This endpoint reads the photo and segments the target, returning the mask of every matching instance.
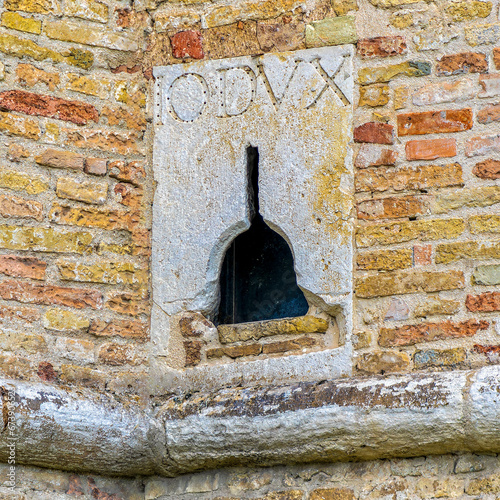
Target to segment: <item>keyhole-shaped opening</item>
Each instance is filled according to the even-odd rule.
[[[217,320],[218,324],[230,324],[306,315],[308,308],[308,304],[303,293],[298,286],[294,269],[292,252],[284,238],[270,228],[264,221],[259,211],[259,156],[257,148],[249,147],[247,151],[248,194],[250,211],[252,219],[250,229],[236,237],[226,252],[221,271],[220,286],[220,303]]]

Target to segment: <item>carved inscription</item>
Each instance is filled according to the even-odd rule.
[[[273,86],[261,60],[256,61],[255,68],[245,65],[228,68],[222,68],[215,71],[218,77],[209,83],[202,75],[194,72],[182,74],[172,81],[165,93],[166,97],[166,108],[171,116],[176,120],[183,122],[194,122],[204,113],[210,100],[213,100],[217,110],[216,115],[220,118],[232,117],[244,114],[255,104],[255,99],[258,86],[262,86],[272,107],[278,112],[286,99],[299,100],[305,96],[295,96],[290,93],[294,80],[304,74],[309,74],[312,69],[316,78],[321,82],[321,86],[309,95],[305,108],[310,109],[318,103],[329,88],[338,96],[342,106],[347,106],[351,105],[351,100],[342,89],[342,83],[346,81],[350,74],[345,68],[349,55],[343,55],[337,68],[333,70],[324,67],[321,58],[317,57],[308,61],[298,58],[294,59],[292,68],[281,75],[281,92],[277,88],[276,82]]]

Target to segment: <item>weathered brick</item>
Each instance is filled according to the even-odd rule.
[[[146,314],[149,310],[149,301],[145,298],[138,294],[134,294],[129,292],[113,292],[109,294],[105,303],[105,307],[113,311],[123,314],[134,316],[141,314]]]
[[[436,187],[463,186],[462,171],[462,167],[457,163],[441,166],[433,165],[413,166],[394,168],[383,167],[375,168],[367,168],[358,172],[355,181],[356,192],[369,192],[392,190],[399,191],[411,189],[415,190]]]
[[[383,250],[361,253],[358,254],[356,259],[357,269],[362,270],[383,270],[388,271],[412,267],[412,253],[411,249],[402,249],[398,250]]]
[[[102,345],[99,351],[99,361],[112,366],[121,366],[126,364],[135,365],[141,364],[144,360],[144,359],[137,355],[133,346],[113,343],[107,343]]]
[[[58,98],[19,90],[12,90],[8,91],[0,92],[0,108],[6,110],[19,112],[32,115],[54,118],[75,123],[81,125],[86,125],[90,120],[97,122],[99,118],[98,113],[94,106],[86,103]]]
[[[492,3],[489,1],[463,0],[461,1],[449,2],[445,9],[446,13],[452,17],[453,21],[457,22],[471,20],[477,18],[484,18],[488,17],[492,9]]]
[[[56,191],[57,196],[60,198],[70,199],[91,204],[104,204],[107,198],[108,184],[106,181],[77,181],[71,178],[64,178],[62,177],[57,180]]]
[[[213,59],[226,58],[245,55],[254,55],[262,53],[257,37],[256,21],[247,21],[233,24],[225,25],[203,30],[203,47],[206,58]]]
[[[109,97],[112,86],[111,82],[107,79],[88,76],[84,76],[74,73],[70,73],[66,75],[67,80],[66,89],[83,94],[97,97],[101,99],[105,99]]]
[[[91,207],[85,208],[74,208],[54,204],[49,214],[49,220],[53,221],[59,224],[75,225],[75,226],[100,228],[110,230],[124,230],[131,229],[138,223],[138,216],[124,211],[107,209],[100,209]]]
[[[405,371],[409,369],[410,359],[406,353],[402,352],[390,352],[385,351],[381,352],[366,353],[360,356],[357,363],[358,370],[365,373],[376,374],[381,374],[399,372]],[[326,497],[330,499],[335,497]]]
[[[58,377],[58,375],[51,363],[45,361],[39,362],[37,373],[38,377],[43,381],[47,382],[51,382],[55,381]]]
[[[471,157],[500,152],[500,135],[493,136],[486,136],[474,137],[466,141],[465,153],[467,157]]]
[[[454,366],[463,363],[466,359],[466,353],[464,348],[454,348],[450,349],[442,349],[444,350],[433,349],[416,351],[413,357],[414,364],[416,369],[420,369],[434,367],[445,367]]]
[[[9,34],[0,34],[0,51],[8,55],[20,58],[29,57],[39,61],[50,59],[55,63],[64,62],[74,66],[80,67],[84,69],[89,69],[93,64],[94,59],[92,54],[88,51],[84,51],[79,49],[73,48],[63,54],[51,50],[38,45],[32,41],[14,36]]]
[[[361,332],[354,332],[352,336],[352,340],[353,348],[356,349],[360,349],[369,347],[371,343],[371,333],[368,331],[363,331]]]
[[[377,145],[369,144],[361,144],[361,147],[356,157],[355,164],[356,168],[364,168],[384,165],[389,166],[395,165],[398,155],[398,153],[392,149]]]
[[[431,71],[431,66],[428,62],[410,61],[403,63],[373,68],[363,68],[358,71],[358,82],[362,85],[377,83],[383,83],[388,82],[398,76],[420,77],[429,75]]]
[[[445,138],[443,139],[417,140],[408,141],[405,146],[406,157],[408,161],[419,160],[433,160],[439,158],[452,157],[457,154],[456,141],[454,138]]]
[[[182,316],[179,321],[179,329],[182,336],[186,338],[197,337],[201,337],[207,334],[209,334],[210,330],[215,328],[214,324],[209,321],[201,314],[197,312],[187,311]]]
[[[104,107],[101,112],[101,118],[105,118],[109,126],[120,126],[125,128],[143,131],[147,129],[147,122],[145,112],[145,110],[135,105],[131,104],[126,107]]]
[[[69,232],[53,228],[39,228],[5,225],[0,225],[0,248],[15,250],[27,250],[45,252],[65,252],[82,254],[89,251],[93,237],[90,233],[80,232]]]
[[[488,361],[494,364],[498,364],[500,357],[500,345],[483,345],[475,344],[473,350],[477,353],[486,355]]]
[[[401,36],[384,36],[382,37],[378,37],[366,39],[358,40],[357,45],[357,52],[362,57],[381,57],[394,56],[406,53],[407,49],[405,38]]]
[[[257,22],[257,39],[260,46],[264,52],[283,52],[302,49],[305,49],[305,23],[299,20],[294,20],[284,16],[280,19],[273,19],[266,21]]]
[[[109,10],[108,6],[104,3],[94,0],[65,0],[64,5],[64,14],[68,16],[104,23],[108,23]]]
[[[457,102],[474,98],[477,92],[475,84],[469,80],[459,80],[455,82],[444,81],[436,83],[430,83],[416,90],[412,97],[413,104],[420,106],[430,105],[451,102]]]
[[[148,339],[147,324],[140,321],[128,320],[114,320],[109,322],[101,320],[93,320],[90,327],[89,333],[99,337],[109,337],[118,336],[124,338],[129,338],[143,341]]]
[[[18,136],[33,140],[38,140],[41,134],[41,130],[37,121],[31,119],[18,116],[5,112],[0,111],[0,132],[10,135]],[[1,108],[1,102],[0,104],[0,110]]]
[[[468,320],[458,323],[450,321],[446,321],[439,323],[426,323],[415,325],[407,325],[390,329],[386,328],[381,328],[379,339],[379,344],[384,347],[403,346],[412,345],[423,342],[428,342],[445,339],[470,337],[475,335],[480,330],[486,330],[489,326],[489,322],[485,321]]]
[[[480,75],[479,79],[479,83],[482,87],[482,91],[478,93],[478,97],[482,98],[486,98],[493,97],[500,95],[500,75],[496,74],[488,74],[484,75]]]
[[[31,278],[34,279],[41,280],[45,279],[45,274],[47,263],[34,257],[11,255],[0,255],[0,273],[10,276],[17,277]]]
[[[417,239],[425,241],[429,241],[443,239],[452,239],[457,237],[465,231],[465,222],[461,219],[456,218],[454,219],[441,219],[394,222],[383,224],[376,224],[359,227],[357,232],[356,239],[358,246],[363,247],[379,244],[385,245],[389,244],[400,243]]]
[[[235,358],[247,356],[252,356],[260,354],[262,351],[262,345],[257,343],[250,344],[237,346],[228,346],[220,348],[215,348],[207,349],[206,354],[208,358],[220,358],[224,356],[227,356],[234,359]]]
[[[72,22],[66,20],[62,21],[47,21],[44,22],[44,32],[49,38],[69,42],[73,42],[79,44],[94,46],[123,51],[134,51],[138,49],[138,44],[136,38],[131,35],[123,33],[114,33],[109,29],[103,37],[103,28],[99,27],[91,27],[87,24]]]
[[[451,55],[445,55],[437,62],[436,71],[438,76],[447,76],[466,73],[486,73],[488,70],[488,63],[484,54],[478,53],[467,52]]]
[[[39,354],[47,352],[47,344],[43,336],[27,334],[23,332],[8,332],[4,333],[0,333],[0,349],[3,351],[12,351],[17,354],[21,349],[31,354]]]
[[[35,157],[36,164],[37,163],[44,166],[55,168],[65,168],[75,170],[83,170],[84,166],[84,156],[68,151],[63,151],[51,149],[47,149],[42,154]]]
[[[438,297],[433,297],[416,307],[413,315],[417,318],[425,318],[429,316],[440,315],[450,315],[454,314],[458,311],[460,307],[460,303],[458,301],[446,299],[442,299]]]
[[[59,377],[60,381],[66,384],[98,389],[104,389],[109,376],[102,372],[85,367],[63,364],[61,367],[61,371]]]
[[[138,161],[126,162],[120,160],[120,161],[109,162],[109,173],[110,177],[115,178],[120,181],[130,183],[137,187],[141,187],[143,185],[146,175],[143,162]]]
[[[477,266],[472,274],[472,280],[473,284],[482,285],[488,285],[488,286],[500,284],[500,265],[485,265],[481,266]]]
[[[489,23],[491,24],[475,25],[466,27],[464,31],[465,33],[465,39],[467,43],[471,46],[475,46],[483,44],[493,44],[497,43],[500,35],[500,23]]]
[[[101,293],[96,290],[68,288],[50,285],[34,284],[26,282],[20,282],[12,280],[8,280],[0,283],[0,297],[5,300],[13,300],[24,303],[32,303],[46,305],[59,305],[76,308],[83,308],[88,307],[95,308],[101,308],[103,300]]]
[[[8,145],[8,146],[7,156],[6,154],[7,159],[13,162],[20,163],[23,159],[31,157],[31,151],[25,148],[19,144],[12,143]]]
[[[407,85],[403,85],[395,88],[393,94],[393,106],[395,110],[403,109],[407,107],[409,102],[410,89]]]
[[[267,343],[263,344],[262,349],[263,354],[271,354],[284,353],[292,351],[301,351],[312,348],[317,347],[323,345],[320,339],[309,337],[305,337],[300,337],[289,340]]]
[[[0,195],[0,214],[4,217],[10,217],[31,218],[39,221],[43,219],[43,205],[39,202],[11,196]]]
[[[479,216],[473,216],[469,218],[469,225],[471,233],[475,234],[487,232],[496,233],[500,232],[500,215],[483,215]]]
[[[196,30],[185,30],[177,33],[171,37],[171,41],[173,56],[178,59],[188,58],[199,59],[203,59],[204,55],[202,43],[202,36],[200,31]]]
[[[357,0],[332,0],[333,7],[337,16],[343,16],[351,11],[357,11],[359,7],[358,6]]]
[[[394,140],[394,127],[389,124],[377,122],[369,122],[354,128],[354,138],[355,142],[364,143],[393,144]]]
[[[395,12],[390,16],[389,21],[391,25],[398,29],[404,29],[409,27],[413,25],[414,21],[412,13],[408,12]]]
[[[43,326],[47,329],[62,332],[86,332],[89,328],[90,322],[87,316],[63,309],[55,308],[49,308],[46,312],[43,318]]]
[[[183,342],[185,353],[185,366],[190,367],[195,366],[201,362],[201,352],[203,344],[200,340],[187,340]]]
[[[481,478],[477,478],[471,479],[468,485],[465,490],[466,494],[471,495],[476,495],[480,498],[488,494],[500,493],[500,475],[497,473],[495,473],[486,477]]]
[[[311,500],[354,500],[355,498],[353,490],[346,488],[319,488],[321,489],[316,489],[311,492],[309,498]]]
[[[137,210],[141,208],[143,197],[143,193],[142,189],[133,187],[129,184],[119,183],[115,185],[114,192],[116,196],[117,201],[121,204],[130,208]]]
[[[389,102],[389,86],[385,84],[374,84],[360,87],[359,106],[370,106],[372,107],[383,106]]]
[[[483,161],[476,164],[473,169],[472,173],[476,176],[483,179],[500,179],[500,160],[488,159]]]
[[[486,292],[476,296],[468,294],[466,298],[466,306],[469,311],[474,312],[491,312],[500,311],[500,292]]]
[[[8,354],[4,354],[0,353],[0,372],[10,378],[18,380],[23,380],[28,378],[31,370],[31,364],[29,360],[25,358]]]
[[[4,8],[14,11],[21,11],[33,13],[44,14],[54,13],[58,12],[58,8],[57,3],[53,0],[6,0],[4,3]]]
[[[307,47],[317,47],[355,43],[357,38],[354,16],[339,16],[341,17],[327,18],[307,24],[305,34]]]
[[[410,270],[406,271],[396,271],[357,279],[355,289],[357,298],[366,298],[423,292],[431,293],[432,292],[464,288],[464,277],[462,272],[456,271],[437,272],[416,270]]]
[[[31,18],[27,18],[22,16],[15,12],[3,12],[1,18],[1,25],[5,27],[28,33],[40,34],[42,22]]]
[[[405,196],[403,197],[394,197],[369,200],[358,203],[357,208],[358,218],[364,220],[375,220],[401,218],[414,217],[429,213],[429,202],[426,196]]]
[[[477,122],[484,124],[488,124],[492,122],[500,120],[500,104],[494,104],[481,109],[477,114]]]
[[[423,112],[401,114],[397,115],[398,131],[399,136],[414,135],[418,135],[434,133],[442,133],[459,132],[471,129],[473,125],[473,116],[471,108],[467,108],[459,110],[427,111]]]
[[[432,264],[432,245],[414,245],[413,250],[413,264],[416,266],[421,266],[428,265]]]
[[[493,205],[500,202],[500,186],[488,186],[486,187],[467,189],[463,189],[458,192],[452,192],[445,194],[440,194],[436,196],[432,205],[432,211],[437,214],[444,213],[463,207],[485,207]]]
[[[66,359],[83,363],[95,363],[95,346],[93,342],[87,340],[59,337],[55,341],[55,350],[59,357]]]
[[[65,129],[67,136],[66,144],[80,148],[87,148],[114,153],[126,156],[140,154],[144,153],[142,147],[138,142],[141,136],[136,132],[118,132],[107,130],[87,130]]]
[[[10,322],[17,320],[25,321],[31,323],[40,319],[40,313],[38,309],[33,308],[29,307],[24,307],[8,306],[2,304],[0,307],[0,321],[6,320]]]
[[[79,264],[71,262],[59,262],[58,267],[62,281],[63,280],[82,282],[110,284],[137,285],[147,282],[145,269],[133,263],[125,262],[105,262],[89,265]]]
[[[31,87],[38,83],[42,83],[48,86],[49,90],[53,91],[57,88],[60,82],[60,77],[58,73],[54,72],[49,72],[39,69],[32,65],[20,63],[16,68],[16,72],[17,80],[22,84]]]
[[[466,241],[465,242],[438,244],[436,248],[436,264],[447,264],[462,259],[495,259],[500,258],[500,243],[490,242]]]

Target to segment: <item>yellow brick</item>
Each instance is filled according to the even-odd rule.
[[[68,90],[105,99],[109,97],[109,93],[111,89],[111,84],[109,80],[98,78],[92,78],[72,73],[67,74],[68,82],[66,86]]]
[[[4,351],[12,351],[16,352],[23,348],[27,353],[35,354],[47,351],[47,345],[43,336],[18,332],[10,332],[8,333],[0,333],[0,348]]]
[[[371,4],[377,7],[385,8],[389,8],[402,5],[413,4],[415,3],[415,0],[369,0]],[[429,3],[435,0],[424,0]]]
[[[390,21],[389,19],[390,24],[399,29],[407,28],[413,25],[413,15],[410,13],[395,13],[390,16]]]
[[[472,479],[471,480],[465,491],[468,495],[475,495],[480,498],[487,494],[500,493],[500,474],[495,474],[484,478]]]
[[[402,249],[400,250],[385,250],[361,253],[357,257],[357,268],[360,270],[394,270],[412,267],[413,261],[413,253],[411,249]]]
[[[359,106],[372,106],[370,107],[383,106],[389,102],[389,86],[384,84],[377,84],[361,87],[360,86],[360,91]]]
[[[440,315],[450,315],[454,314],[458,311],[460,306],[460,302],[453,300],[448,300],[437,297],[429,300],[420,305],[415,309],[414,316],[418,318],[424,318],[429,316]]]
[[[500,215],[481,215],[479,216],[474,216],[470,217],[469,221],[469,225],[471,233],[475,234],[487,232],[494,233],[500,232]]]
[[[0,187],[10,189],[17,191],[24,191],[28,194],[36,195],[46,191],[49,189],[48,184],[44,182],[41,178],[30,175],[23,174],[13,171],[7,171],[0,168]]]
[[[466,1],[449,1],[445,9],[446,13],[456,22],[471,20],[477,18],[485,18],[491,13],[492,7],[492,2],[468,0]]]
[[[486,207],[500,202],[500,186],[490,186],[472,189],[461,189],[451,193],[437,195],[432,205],[432,212],[438,214],[444,213],[463,207]]]
[[[4,132],[9,135],[13,135],[35,140],[39,139],[41,132],[38,122],[35,120],[18,116],[5,112],[0,112],[0,132]]]
[[[407,271],[399,271],[360,278],[356,280],[355,288],[357,297],[362,298],[366,298],[423,292],[431,293],[432,292],[464,288],[464,277],[462,272],[453,270],[442,272],[428,272],[409,270]]]
[[[41,70],[30,64],[24,64],[20,63],[16,68],[16,74],[18,81],[25,85],[31,87],[40,82],[46,84],[51,91],[54,91],[58,86],[60,82],[60,78],[58,73]]]
[[[333,7],[337,16],[342,16],[346,15],[349,11],[358,11],[358,5],[357,0],[332,0]]]
[[[57,124],[51,123],[46,123],[45,128],[45,130],[44,141],[48,143],[55,144],[59,144],[60,128]]]
[[[146,103],[146,95],[144,90],[141,85],[142,84],[133,83],[126,81],[120,81],[115,85],[114,94],[115,99],[119,102],[126,104],[134,104],[140,107],[145,107]]]
[[[50,228],[37,228],[6,225],[0,225],[0,248],[15,250],[28,250],[44,252],[66,252],[82,254],[91,251],[90,245],[94,237],[90,233],[82,232],[69,232],[58,229]]]
[[[56,193],[59,198],[64,198],[94,204],[104,204],[106,201],[108,189],[108,185],[106,181],[76,181],[70,178],[59,178],[56,187]]]
[[[415,62],[411,61],[402,63],[372,68],[361,68],[358,73],[358,80],[361,85],[389,82],[389,81],[398,76],[406,76],[417,77],[429,75],[431,70],[430,64],[425,62]]]
[[[436,256],[435,258],[436,264],[447,264],[464,258],[475,259],[500,259],[500,243],[483,243],[470,241],[468,242],[464,242],[440,244],[436,246]]]
[[[87,331],[90,326],[90,321],[85,315],[62,309],[56,308],[49,308],[46,312],[43,318],[43,326],[49,330],[75,332]]]
[[[33,13],[43,14],[47,14],[57,12],[57,3],[53,0],[5,0],[4,4],[4,8],[14,11],[21,11]]]
[[[24,32],[39,34],[41,33],[41,22],[31,18],[26,18],[20,15],[15,12],[4,12],[1,18],[1,22],[2,26]]]
[[[108,6],[104,3],[93,0],[65,0],[65,8],[64,13],[68,16],[80,18],[103,23],[107,23],[108,19]]]
[[[70,262],[59,262],[58,267],[62,280],[97,283],[112,284],[139,285],[147,281],[147,274],[144,269],[132,263],[124,262],[106,262],[90,265],[78,264]]]
[[[465,229],[465,222],[461,219],[437,219],[435,220],[422,220],[370,225],[361,227],[358,230],[356,238],[357,244],[361,247],[365,247],[377,244],[384,245],[409,241],[415,239],[424,240],[422,241],[445,239],[452,239],[462,234]]]
[[[394,94],[393,101],[395,110],[407,108],[409,97],[409,88],[406,86],[400,86],[394,89]]]

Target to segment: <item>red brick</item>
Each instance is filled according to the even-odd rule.
[[[471,157],[476,156],[487,154],[500,152],[500,135],[494,135],[496,136],[483,137],[485,136],[474,137],[466,141],[465,153],[467,157]]]
[[[431,111],[408,113],[398,115],[397,119],[398,125],[398,133],[400,136],[413,135],[419,135],[435,133],[442,133],[459,132],[471,129],[473,125],[473,116],[471,108],[467,108],[459,110],[451,110]]]
[[[418,196],[407,196],[403,197],[394,197],[364,201],[359,203],[357,207],[358,219],[369,220],[388,219],[413,217],[427,213],[429,209],[429,204],[426,197]]]
[[[75,123],[79,125],[86,125],[90,119],[96,123],[100,117],[95,107],[89,104],[77,101],[71,101],[59,98],[18,90],[8,91],[0,92],[0,109],[24,113],[26,114],[54,118]]]
[[[57,373],[54,369],[53,365],[49,362],[41,361],[38,366],[37,374],[42,381],[51,382],[57,379]]]
[[[446,75],[447,76],[465,73],[486,73],[488,70],[488,63],[485,55],[481,53],[476,53],[468,52],[466,53],[462,53],[443,56],[436,66],[436,71],[438,76]]]
[[[246,356],[251,356],[260,354],[262,351],[262,345],[257,343],[250,344],[218,348],[207,349],[207,358],[219,358],[224,356],[224,355],[232,358],[236,358]]]
[[[491,105],[484,108],[480,110],[477,114],[477,120],[479,123],[486,124],[490,123],[494,121],[500,121],[500,104],[494,104],[496,105]]]
[[[488,159],[478,163],[474,167],[472,172],[476,176],[480,178],[487,179],[500,179],[500,160]]]
[[[84,170],[84,156],[68,151],[62,151],[51,149],[47,149],[42,154],[35,157],[36,163],[45,166],[55,168],[65,168],[75,170]]]
[[[493,58],[496,70],[500,70],[500,48],[494,48],[493,51]]]
[[[406,157],[408,161],[419,160],[433,160],[438,158],[451,157],[455,156],[457,154],[456,145],[456,140],[453,138],[445,138],[442,139],[418,140],[408,141],[405,146]]]
[[[425,266],[423,265],[428,265],[432,264],[432,245],[415,245],[413,248],[413,257],[414,265]]]
[[[442,166],[433,165],[415,166],[394,168],[384,167],[364,169],[357,172],[355,183],[356,192],[364,192],[368,191],[373,192],[391,190],[399,191],[411,189],[425,189],[433,187],[463,186],[462,169],[459,164],[455,163]]]
[[[474,351],[478,353],[487,354],[494,354],[499,355],[500,353],[500,345],[481,345],[475,344],[474,347]]]
[[[10,321],[17,320],[21,320],[26,321],[31,323],[40,319],[40,311],[37,309],[29,307],[19,307],[3,305],[0,305],[0,320],[6,320]]]
[[[107,171],[107,160],[100,158],[87,158],[85,161],[84,171],[88,174],[101,176],[106,175]]]
[[[383,37],[378,37],[360,40],[357,43],[357,50],[359,55],[363,57],[381,57],[394,56],[405,53],[407,50],[407,46],[404,37],[400,36],[387,36]]]
[[[500,311],[500,292],[486,292],[476,296],[472,295],[467,295],[466,302],[466,306],[469,311],[474,312],[487,312]]]
[[[377,145],[371,144],[363,144],[360,149],[356,157],[355,164],[356,168],[365,168],[379,166],[391,166],[395,165],[398,155],[398,153],[392,149]]]
[[[0,255],[0,273],[10,276],[16,277],[33,278],[31,279],[43,280],[45,277],[45,273],[47,265],[45,262],[33,257],[10,255]]]
[[[427,323],[416,325],[408,325],[391,329],[385,328],[380,329],[379,344],[386,347],[412,345],[422,342],[427,342],[444,339],[470,337],[474,335],[480,330],[486,330],[489,326],[489,322],[485,321],[468,320],[460,323],[455,323],[450,321],[446,321],[441,323]]]
[[[188,30],[177,33],[171,37],[171,41],[173,56],[178,59],[186,58],[203,59],[204,55],[202,43],[202,34],[197,30]]]
[[[80,308],[90,307],[93,308],[101,308],[103,300],[101,293],[97,290],[68,288],[50,285],[34,284],[26,282],[20,282],[12,280],[8,280],[0,283],[0,297],[5,300],[13,300],[24,303],[33,303],[45,305],[60,305],[69,307]]]
[[[391,144],[394,142],[394,127],[390,124],[375,122],[369,122],[354,128],[354,138],[355,142],[362,143]]]
[[[147,324],[140,321],[128,320],[114,320],[110,322],[99,320],[93,320],[88,333],[101,337],[107,337],[118,336],[124,338],[131,338],[143,341],[148,338]]]
[[[118,203],[131,208],[135,209],[139,209],[141,206],[143,195],[142,189],[133,187],[129,184],[119,183],[115,185],[114,192],[118,199],[117,198]]]
[[[109,176],[123,182],[128,182],[137,187],[143,186],[142,185],[146,176],[143,162],[138,161],[126,162],[119,160],[118,161],[110,162],[108,166],[109,170]]]
[[[10,217],[31,218],[40,221],[43,219],[43,205],[39,202],[34,201],[12,196],[4,196],[0,195],[0,214],[4,217]]]
[[[149,310],[149,301],[145,298],[139,295],[128,292],[114,292],[109,295],[105,304],[105,307],[116,312],[123,314],[134,316],[141,314],[146,314]]]

